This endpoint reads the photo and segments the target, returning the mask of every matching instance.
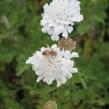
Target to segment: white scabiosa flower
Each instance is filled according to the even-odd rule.
[[[26,61],[26,64],[32,64],[33,69],[38,77],[37,80],[38,83],[41,79],[42,80],[48,84],[52,84],[52,83],[55,79],[57,82],[57,87],[58,87],[62,84],[66,83],[67,79],[70,79],[72,77],[72,73],[79,71],[76,69],[78,68],[74,68],[74,61],[70,59],[74,57],[79,57],[78,53],[74,52],[70,53],[72,52],[65,50],[59,50],[61,49],[56,46],[58,45],[52,45],[52,46],[47,48],[43,47],[42,47],[40,51],[36,51],[36,53],[34,53],[32,57],[28,57],[30,58]]]
[[[45,4],[44,7],[44,13],[42,14],[42,18],[41,22],[42,30],[44,33],[49,33],[47,34],[51,35],[51,39],[54,41],[55,40],[59,40],[59,35],[60,35],[66,38],[68,37],[68,33],[71,33],[73,30],[73,26],[75,22],[79,22],[83,20],[83,15],[80,14],[80,2],[77,0],[54,0],[49,4]]]

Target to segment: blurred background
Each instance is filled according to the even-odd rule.
[[[58,106],[58,109],[109,109],[109,0],[81,0],[81,11],[84,16],[84,21],[75,25],[74,30],[70,35],[73,39],[77,41],[77,46],[75,50],[79,53],[80,57],[79,59],[75,59],[75,65],[79,70],[78,74],[74,74],[74,76],[64,85],[56,89],[56,82],[49,86],[45,83],[42,82],[36,83],[36,79],[37,77],[32,70],[31,65],[26,65],[25,62],[28,57],[32,55],[35,51],[40,49],[42,46],[51,45],[58,42],[50,41],[50,36],[41,32],[41,28],[40,23],[41,15],[43,11],[43,5],[50,2],[52,0],[0,0],[0,109],[42,109],[45,102],[49,100],[53,100],[57,102]]]

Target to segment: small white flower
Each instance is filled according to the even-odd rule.
[[[42,80],[48,84],[52,84],[52,83],[55,79],[57,82],[57,87],[58,87],[62,84],[66,83],[67,79],[70,79],[72,77],[72,73],[77,72],[78,72],[77,68],[72,67],[74,66],[74,61],[70,59],[74,57],[79,57],[78,53],[74,52],[70,53],[72,52],[64,50],[59,50],[61,49],[56,46],[58,45],[52,45],[52,46],[47,48],[43,47],[42,47],[40,51],[36,51],[36,53],[34,53],[32,57],[28,57],[30,58],[26,61],[26,64],[32,64],[33,70],[35,71],[36,75],[38,75],[37,81],[38,83],[41,79]]]
[[[47,34],[51,35],[51,39],[54,40],[59,40],[59,35],[60,35],[66,38],[68,37],[68,33],[71,33],[73,30],[73,26],[75,22],[79,22],[83,20],[83,15],[80,14],[80,2],[77,0],[54,0],[49,4],[45,4],[44,9],[44,13],[42,14],[42,18],[41,22],[42,30],[44,33],[49,33]]]

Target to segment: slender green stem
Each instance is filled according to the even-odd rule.
[[[82,84],[85,89],[87,89],[88,88],[86,83],[82,77],[80,73],[78,73],[79,77],[79,79],[80,79]]]

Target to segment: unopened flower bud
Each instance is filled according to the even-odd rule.
[[[75,49],[76,45],[76,42],[72,39],[69,37],[68,38],[64,39],[66,38],[62,38],[59,40],[59,44],[58,44],[61,49],[70,50],[71,50]]]
[[[56,102],[54,101],[49,101],[45,103],[44,108],[45,109],[58,109],[57,106]]]

